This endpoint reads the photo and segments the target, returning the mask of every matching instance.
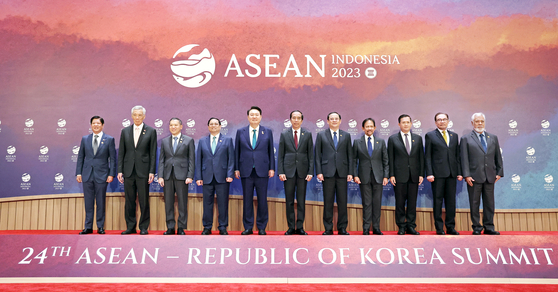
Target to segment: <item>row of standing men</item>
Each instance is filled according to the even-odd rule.
[[[295,109],[290,115],[291,127],[281,133],[278,152],[277,169],[280,180],[284,182],[288,229],[284,235],[307,235],[303,228],[305,209],[306,186],[315,173],[323,185],[324,204],[323,221],[325,230],[322,235],[333,235],[334,201],[338,206],[337,230],[339,235],[348,235],[347,194],[348,182],[353,181],[360,186],[363,209],[363,234],[383,234],[380,227],[382,188],[390,182],[394,187],[396,205],[395,218],[399,235],[409,234],[420,235],[416,228],[416,207],[418,188],[425,176],[432,184],[436,234],[459,235],[455,228],[456,182],[466,179],[469,196],[473,234],[499,234],[494,228],[494,183],[503,176],[503,165],[497,136],[485,132],[485,115],[477,112],[470,118],[474,130],[459,141],[457,133],[447,130],[449,114],[437,113],[434,118],[437,129],[426,134],[424,148],[422,137],[411,132],[411,116],[404,114],[398,117],[398,123],[401,131],[389,137],[387,145],[383,139],[374,136],[375,122],[371,117],[362,122],[363,136],[352,143],[350,134],[340,129],[341,115],[335,111],[327,115],[328,129],[317,134],[314,148],[312,133],[302,127],[303,113]],[[229,186],[234,177],[241,180],[243,192],[243,235],[253,234],[254,218],[253,193],[257,195],[256,226],[260,235],[265,235],[268,221],[267,198],[268,180],[276,174],[272,130],[261,125],[262,110],[254,105],[246,112],[250,125],[237,131],[234,147],[231,138],[220,134],[221,126],[219,118],[210,118],[208,122],[209,135],[200,139],[196,153],[193,138],[181,134],[182,120],[173,117],[168,124],[172,136],[162,139],[158,169],[158,182],[164,189],[167,230],[164,234],[186,234],[187,221],[188,184],[193,183],[203,187],[203,235],[211,234],[213,222],[213,204],[217,195],[219,234],[227,235]],[[134,234],[139,224],[140,234],[147,234],[150,221],[149,188],[155,177],[157,138],[156,131],[143,123],[147,109],[141,106],[134,106],[131,111],[134,124],[122,129],[117,160],[114,138],[102,132],[105,120],[97,115],[91,118],[92,134],[82,137],[76,170],[77,181],[83,184],[86,216],[84,229],[80,234],[92,234],[95,201],[97,206],[97,232],[103,235],[106,192],[107,185],[116,177],[124,185],[126,230],[121,234]],[[176,222],[174,212],[175,193],[177,197],[179,215]],[[140,206],[141,214],[138,225],[136,217],[136,198]],[[482,198],[484,208],[482,225],[479,210]],[[446,209],[445,226],[442,216],[442,204]],[[293,208],[297,200],[297,213]]]

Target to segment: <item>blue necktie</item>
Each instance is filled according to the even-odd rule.
[[[371,137],[368,137],[368,141],[367,145],[368,149],[368,153],[371,158],[373,151],[371,140]]]
[[[332,133],[334,134],[333,140],[335,148],[337,149],[338,141],[337,137],[337,133],[336,132]]]
[[[212,153],[213,154],[215,154],[216,144],[216,138],[218,137],[214,136],[213,139],[211,147]]]
[[[252,144],[252,148],[255,149],[256,147],[257,138],[256,134],[256,130],[253,130],[253,135]]]
[[[484,137],[484,134],[480,134],[481,142],[482,145],[485,153],[487,152],[487,144]]]
[[[174,137],[173,140],[174,138],[173,149],[173,153],[176,153],[177,143],[177,141],[178,137]]]

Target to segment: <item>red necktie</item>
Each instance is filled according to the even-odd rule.
[[[294,134],[294,140],[295,146],[298,150],[298,141],[297,132],[295,129]]]

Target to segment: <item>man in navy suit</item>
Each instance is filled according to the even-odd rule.
[[[182,122],[179,118],[172,118],[169,122],[170,137],[162,139],[159,159],[158,174],[158,182],[164,189],[165,211],[166,216],[167,230],[163,235],[170,235],[175,234],[175,227],[177,224],[177,235],[185,235],[184,229],[187,229],[187,219],[188,185],[193,182],[195,161],[195,152],[194,139],[180,133],[183,127]],[[175,193],[177,198],[179,215],[177,223],[175,220],[174,211]]]
[[[363,235],[369,235],[371,224],[372,226],[373,234],[379,235],[383,235],[380,229],[381,203],[383,188],[388,183],[389,171],[389,161],[386,146],[384,140],[373,135],[376,128],[374,119],[368,118],[362,122],[362,127],[365,133],[361,138],[354,141],[353,149],[354,157],[354,181],[359,185],[362,199],[363,213]]]
[[[422,140],[421,136],[410,132],[412,124],[410,115],[403,114],[398,117],[399,126],[401,131],[389,137],[388,142],[389,170],[391,183],[394,187],[396,205],[395,216],[396,223],[399,228],[398,235],[410,234],[415,235],[421,234],[415,230],[416,226],[416,209],[418,190],[418,186],[423,183],[424,167],[424,153]]]
[[[136,198],[140,206],[141,216],[139,221],[140,235],[147,235],[150,221],[149,190],[149,184],[153,182],[156,168],[157,134],[155,129],[144,124],[146,109],[139,105],[132,108],[132,118],[135,124],[122,129],[120,139],[118,155],[118,180],[124,184],[125,202],[125,217],[127,228],[122,234],[132,234],[137,233],[136,228]]]
[[[116,174],[116,163],[117,161],[114,138],[102,132],[104,125],[104,119],[98,116],[93,116],[90,121],[91,127],[93,133],[82,137],[78,157],[76,171],[76,179],[79,184],[83,182],[84,200],[86,214],[84,228],[79,234],[89,234],[93,232],[93,226],[94,206],[97,205],[97,222],[98,234],[106,234],[104,229],[106,192],[108,183],[112,182]]]
[[[327,122],[330,128],[317,134],[315,153],[315,164],[317,179],[323,182],[324,210],[323,215],[323,222],[325,229],[324,235],[333,235],[334,200],[337,199],[338,211],[338,216],[337,227],[339,235],[349,235],[346,229],[348,225],[347,202],[347,192],[348,182],[353,180],[353,149],[350,134],[344,131],[339,129],[341,122],[341,116],[336,112],[330,112],[327,117]]]
[[[460,143],[462,170],[462,174],[466,181],[469,197],[471,218],[473,231],[472,235],[480,235],[484,228],[484,234],[493,235],[501,234],[495,230],[493,219],[495,210],[494,191],[494,185],[500,178],[504,176],[503,169],[503,163],[499,144],[497,136],[486,132],[485,129],[485,115],[482,113],[474,113],[471,119],[471,122],[474,128],[472,132],[463,136]],[[483,204],[483,225],[480,224],[480,207],[481,197]]]
[[[254,190],[256,190],[258,205],[256,223],[259,235],[266,235],[265,229],[268,222],[268,216],[267,193],[268,179],[273,177],[275,172],[275,165],[273,139],[273,135],[271,129],[261,126],[262,110],[256,106],[252,106],[247,112],[250,125],[246,127],[239,129],[236,134],[235,145],[235,177],[241,180],[243,191],[243,223],[245,230],[240,234],[245,235],[253,234],[252,230],[254,223],[253,196]]]
[[[303,228],[305,213],[305,203],[307,182],[311,180],[314,172],[314,155],[313,148],[312,133],[301,127],[303,120],[303,115],[300,111],[296,110],[290,113],[290,120],[293,127],[284,130],[280,137],[278,156],[278,171],[280,180],[284,182],[285,195],[286,201],[286,212],[288,228],[284,235],[290,235],[294,234],[307,235]],[[295,214],[294,210],[295,188],[296,190],[297,207],[296,226],[295,223]]]
[[[196,182],[198,186],[203,186],[203,216],[202,221],[204,228],[201,235],[210,235],[213,222],[213,207],[216,195],[217,199],[219,230],[220,235],[228,235],[227,229],[228,225],[229,187],[233,180],[234,172],[234,150],[232,138],[224,136],[220,134],[221,126],[221,121],[213,117],[208,120],[208,127],[210,135],[202,137],[199,141],[196,156],[196,165],[195,172]]]
[[[460,235],[455,229],[456,199],[456,179],[462,182],[460,156],[457,134],[447,129],[449,118],[448,114],[444,113],[438,113],[434,116],[437,129],[427,133],[425,137],[425,160],[427,181],[431,182],[433,197],[433,212],[435,223],[436,233],[439,235],[444,235],[444,222],[442,218],[442,205],[445,201],[446,218],[445,223],[448,235]]]

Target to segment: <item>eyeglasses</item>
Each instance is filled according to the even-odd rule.
[[[446,122],[449,120],[446,118],[442,118],[444,119],[438,119],[435,121],[440,122]]]

